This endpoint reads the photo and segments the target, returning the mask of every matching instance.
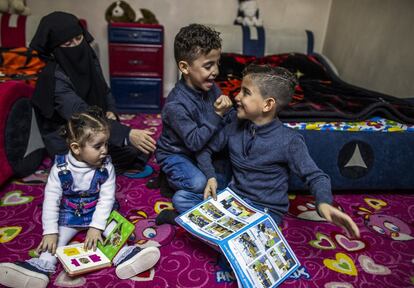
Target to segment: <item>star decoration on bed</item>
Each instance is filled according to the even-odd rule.
[[[298,79],[299,79],[306,74],[303,73],[299,70],[298,70],[294,73],[297,78]]]

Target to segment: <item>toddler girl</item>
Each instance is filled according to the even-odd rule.
[[[57,155],[53,166],[50,172],[45,189],[42,215],[43,237],[37,249],[40,254],[40,258],[33,258],[24,262],[8,263],[0,263],[0,284],[12,287],[46,287],[49,281],[49,274],[55,272],[57,259],[54,255],[57,247],[64,246],[80,231],[87,230],[84,246],[88,249],[96,249],[97,242],[102,240],[101,236],[115,201],[115,171],[108,154],[109,127],[103,111],[96,107],[92,107],[85,112],[74,114],[69,120],[62,132],[66,139],[70,151],[65,155]],[[155,247],[141,249],[137,247],[124,245],[113,260],[116,270],[116,275],[122,279],[127,279],[152,267],[156,264],[160,257],[159,249]]]

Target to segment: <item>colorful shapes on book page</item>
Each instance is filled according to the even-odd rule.
[[[18,236],[22,229],[22,227],[18,226],[9,226],[7,227],[1,227],[0,230],[0,243],[6,243],[11,241],[17,236]]]
[[[83,277],[77,277],[69,276],[63,269],[56,278],[54,282],[54,285],[60,287],[83,287],[86,283],[86,279]]]
[[[365,272],[370,274],[377,275],[387,275],[391,274],[391,270],[387,267],[376,263],[373,259],[368,256],[364,255],[360,255],[358,258],[360,265]]]
[[[91,262],[87,257],[80,257],[82,258],[78,258],[79,262],[81,262],[83,264],[87,264]]]
[[[347,255],[343,253],[336,253],[336,256],[335,254],[336,259],[325,259],[323,260],[323,264],[328,268],[332,270],[342,274],[346,274],[352,276],[357,276],[358,272],[355,265],[353,260]]]
[[[75,266],[75,267],[79,267],[81,264],[76,260],[78,259],[71,259],[71,264]]]
[[[312,247],[323,250],[331,250],[336,248],[336,246],[334,242],[330,239],[330,237],[322,233],[317,232],[316,235],[316,240],[313,240],[309,241],[309,243]]]
[[[8,192],[5,196],[4,195],[0,201],[0,206],[4,207],[7,206],[14,206],[29,203],[33,200],[33,197],[31,196],[22,196],[22,193],[24,193],[20,190],[17,190]]]
[[[80,252],[77,248],[71,247],[67,248],[66,248],[63,250],[64,254],[70,257],[71,256],[75,256],[80,254]]]
[[[95,262],[99,262],[101,261],[101,257],[95,254],[93,254],[88,257],[90,258],[92,262],[97,263]]]

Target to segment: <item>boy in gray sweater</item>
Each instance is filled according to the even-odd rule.
[[[193,24],[181,28],[174,41],[174,52],[177,65],[183,75],[169,94],[162,111],[163,130],[157,144],[155,155],[161,169],[160,177],[163,172],[169,185],[174,191],[183,190],[202,195],[207,180],[196,164],[196,154],[202,150],[213,136],[226,125],[226,113],[232,108],[232,103],[229,97],[221,94],[220,90],[214,81],[219,72],[218,67],[221,51],[221,41],[219,33],[208,27],[198,24]],[[176,213],[170,210],[163,210],[156,219],[156,224],[173,223]]]
[[[293,172],[306,182],[316,199],[318,213],[328,221],[344,228],[354,237],[359,237],[359,229],[349,216],[331,205],[333,199],[329,177],[318,168],[310,156],[303,138],[299,133],[282,125],[277,114],[289,103],[293,95],[297,80],[289,71],[283,68],[251,64],[244,70],[241,91],[235,98],[237,110],[236,119],[222,130],[197,157],[198,165],[208,180],[203,195],[181,190],[174,195],[173,202],[179,213],[183,212],[211,196],[216,199],[217,183],[215,173],[211,160],[211,154],[222,149],[227,145],[233,173],[233,178],[229,185],[233,191],[251,205],[263,211],[268,212],[277,224],[281,224],[283,215],[288,211],[288,183],[289,173]]]

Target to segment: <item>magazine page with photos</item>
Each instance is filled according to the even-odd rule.
[[[276,224],[270,216],[267,217],[254,224],[247,229],[233,236],[220,246],[236,273],[243,287],[275,287],[285,280],[292,273],[300,266],[299,262],[292,250],[281,233]]]
[[[245,202],[230,189],[226,188],[217,195],[217,200],[208,199],[177,217],[176,222],[192,234],[211,244],[219,246],[229,261],[234,271],[238,281],[243,287],[276,287],[301,265],[274,221],[269,215],[249,205]]]
[[[264,213],[248,205],[238,197],[228,188],[227,188],[217,195],[217,201],[211,198],[204,201],[193,208],[177,217],[176,222],[191,233],[210,243],[217,245],[223,240],[234,234],[241,229],[258,220],[259,218],[264,216]]]

